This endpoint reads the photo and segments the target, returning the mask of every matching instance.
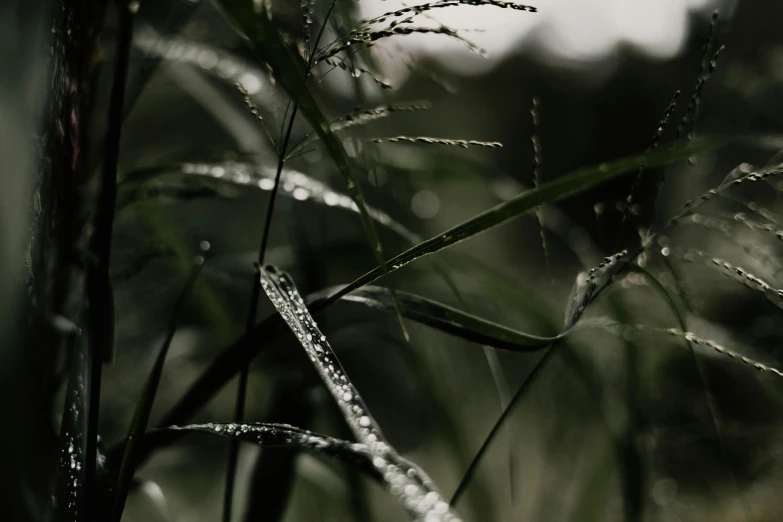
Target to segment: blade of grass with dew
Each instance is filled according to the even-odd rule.
[[[143,195],[144,187],[149,186],[151,181],[153,187],[161,187],[162,178],[169,174],[182,174],[195,178],[202,177],[219,182],[229,183],[270,192],[274,187],[275,169],[242,162],[220,162],[218,163],[186,163],[175,165],[157,167],[127,174],[120,186],[123,192],[123,203],[127,205]],[[311,201],[315,203],[359,213],[358,208],[349,196],[332,189],[327,185],[301,172],[287,168],[282,171],[278,192],[297,201]],[[420,241],[420,237],[382,211],[368,206],[367,210],[372,219],[383,226],[388,228],[409,242],[414,243]]]
[[[146,432],[154,401],[157,393],[169,347],[175,335],[180,311],[186,299],[190,294],[201,270],[204,262],[204,256],[200,255],[195,258],[188,278],[173,309],[168,328],[167,334],[160,348],[159,352],[136,407],[125,441],[124,451],[116,483],[114,502],[111,519],[114,522],[120,522],[135,469],[139,447]],[[206,253],[208,246],[207,242],[202,242],[202,254]]]
[[[174,435],[179,436],[194,433],[201,433],[256,444],[264,448],[291,448],[308,451],[315,454],[335,459],[356,467],[381,483],[383,471],[373,465],[373,457],[366,444],[349,442],[284,424],[264,423],[247,424],[243,423],[207,423],[158,429],[150,433],[150,439],[163,438]]]
[[[539,188],[528,191],[512,199],[482,213],[396,256],[388,261],[386,266],[379,266],[360,277],[327,299],[327,303],[333,301],[366,284],[373,282],[382,276],[399,268],[423,256],[431,254],[486,231],[511,219],[533,210],[542,204],[558,201],[581,192],[626,173],[644,166],[650,167],[664,165],[698,154],[715,146],[708,142],[693,142],[683,146],[674,147],[668,150],[633,156],[605,163],[597,167],[584,168],[553,181],[543,184]]]
[[[86,461],[86,442],[87,400],[84,393],[89,377],[89,355],[86,345],[86,340],[81,337],[79,328],[74,325],[70,325],[66,333],[70,342],[70,366],[60,433],[60,444],[56,485],[56,519],[60,522],[75,522],[81,520],[84,500],[83,484],[87,466]]]
[[[459,522],[460,518],[451,510],[426,474],[420,469],[400,456],[384,437],[379,427],[340,364],[325,337],[316,325],[290,277],[272,267],[260,267],[259,272],[263,289],[307,353],[321,378],[340,408],[347,423],[357,440],[366,445],[374,466],[383,472],[384,482],[389,490],[406,509],[413,520],[430,522],[443,521]]]
[[[273,22],[270,13],[265,6],[245,0],[218,0],[230,24],[247,38],[250,48],[259,58],[269,65],[284,88],[316,131],[333,163],[344,180],[349,194],[358,208],[363,226],[379,266],[386,266],[382,247],[359,187],[351,171],[343,146],[332,132],[326,119],[321,112],[306,83],[303,75]],[[399,309],[397,315],[404,334],[407,339],[407,332]],[[394,290],[390,289],[392,298],[396,300]]]

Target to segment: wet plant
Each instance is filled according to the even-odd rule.
[[[659,198],[674,174],[686,174],[727,144],[695,134],[709,80],[729,50],[717,44],[718,12],[709,23],[698,76],[690,94],[661,99],[657,123],[632,154],[563,172],[550,168],[542,130],[548,106],[535,96],[518,143],[502,143],[480,132],[429,136],[413,122],[438,110],[435,102],[397,100],[374,55],[376,48],[413,34],[459,41],[475,54],[485,53],[459,30],[436,22],[449,9],[504,9],[511,16],[532,16],[546,8],[493,0],[446,0],[406,6],[364,19],[351,2],[301,0],[290,5],[244,0],[89,3],[63,0],[54,15],[48,102],[40,133],[44,142],[30,235],[26,305],[32,316],[21,337],[46,347],[51,356],[47,402],[56,409],[56,472],[36,520],[121,522],[146,501],[160,519],[167,519],[169,493],[154,481],[156,462],[209,440],[228,451],[214,459],[186,459],[212,467],[223,522],[261,513],[281,521],[299,491],[331,491],[348,506],[332,519],[385,520],[386,497],[398,505],[397,516],[421,522],[503,519],[496,489],[502,475],[514,514],[536,477],[517,466],[535,429],[531,420],[503,430],[553,373],[569,369],[568,391],[589,395],[591,407],[566,410],[585,427],[584,447],[601,448],[589,466],[601,476],[577,485],[570,519],[614,519],[620,502],[624,521],[642,521],[648,512],[646,489],[653,468],[639,442],[653,433],[643,408],[664,375],[695,368],[697,378],[675,384],[707,405],[699,425],[717,440],[715,464],[731,479],[727,503],[735,501],[746,520],[754,520],[749,486],[733,457],[714,379],[718,374],[751,381],[756,396],[774,403],[783,367],[774,352],[753,346],[735,325],[720,327],[692,299],[698,280],[689,271],[733,285],[729,291],[783,308],[779,240],[780,157],[759,168],[743,165],[671,213]],[[123,161],[123,133],[158,67],[237,145],[193,143],[179,141],[186,154]],[[461,175],[475,193],[500,180],[477,159],[519,149],[533,159],[510,178],[520,189],[445,225],[433,231],[393,204],[424,178],[446,187]],[[524,263],[539,255],[541,263],[522,279],[495,269],[493,252],[469,248],[531,221],[535,248],[524,248]],[[619,216],[604,251],[555,207],[574,197],[602,205],[612,185]],[[490,424],[463,429],[459,391],[443,392],[452,373],[466,372],[458,386],[476,391],[487,382],[500,405]],[[556,428],[570,416],[555,408],[533,410],[554,427],[552,438],[537,447],[544,459],[568,444]],[[421,220],[440,204],[432,189],[417,190],[408,200]],[[330,94],[324,79],[340,73],[353,91],[352,107]],[[111,381],[125,372],[139,382],[119,400]],[[206,205],[192,223],[167,211],[192,205]],[[445,175],[414,160],[431,156],[447,166]],[[367,319],[391,318],[389,332],[367,327]],[[575,258],[581,265],[567,274],[570,296],[563,300],[564,270]],[[621,484],[615,496],[591,490],[613,480]],[[482,470],[498,468],[498,460],[509,469],[483,483]],[[671,491],[659,479],[651,494],[658,500]],[[431,339],[446,339],[444,356],[431,348]],[[504,433],[509,451],[492,453]],[[209,359],[194,351],[200,343],[210,346]],[[145,275],[159,270],[165,276],[145,284]],[[471,347],[484,348],[484,358],[473,359]],[[212,226],[218,238],[195,234]],[[236,390],[219,393],[236,378]]]

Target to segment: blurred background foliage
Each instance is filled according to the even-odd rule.
[[[543,180],[646,149],[675,90],[682,89],[677,112],[663,135],[669,143],[695,86],[713,9],[722,9],[713,40],[726,48],[700,99],[695,134],[722,140],[724,146],[669,168],[656,201],[652,177],[644,180],[640,213],[656,230],[685,202],[720,184],[734,168],[743,174],[768,163],[783,144],[783,38],[779,29],[783,5],[772,0],[670,3],[671,17],[685,17],[682,44],[669,52],[621,42],[591,56],[557,48],[556,24],[495,29],[518,36],[485,66],[465,48],[422,43],[406,47],[382,43],[358,57],[394,87],[383,90],[365,74],[320,68],[311,81],[323,111],[329,118],[380,105],[429,101],[429,111],[403,112],[346,130],[346,151],[362,166],[356,172],[368,203],[420,237],[430,237],[533,186],[532,99],[537,96]],[[252,271],[270,190],[246,185],[277,164],[263,129],[233,85],[241,82],[278,143],[289,99],[208,1],[142,1],[136,16],[118,171],[118,200],[111,257],[116,346],[113,362],[104,366],[99,429],[105,449],[121,444],[189,267],[203,240],[210,244],[206,265],[179,319],[150,422],[155,426],[217,355],[243,332]],[[525,391],[483,457],[459,507],[466,520],[773,521],[783,510],[780,498],[783,394],[779,377],[758,372],[696,345],[694,357],[684,339],[640,333],[618,335],[598,329],[570,335]],[[63,381],[65,347],[46,351],[19,332],[38,315],[27,309],[38,267],[28,246],[37,222],[41,153],[31,141],[46,103],[49,21],[56,12],[20,3],[0,7],[2,197],[2,380],[7,422],[2,441],[9,455],[7,503],[46,516],[65,392]],[[316,317],[344,366],[396,448],[427,471],[446,496],[452,493],[499,416],[542,354],[496,351],[407,320],[411,341],[404,340],[395,315],[341,302]],[[541,210],[551,268],[547,266],[536,219],[528,215],[436,255],[454,285],[445,284],[434,261],[423,260],[392,274],[384,283],[525,332],[548,336],[560,330],[573,285],[624,242],[622,205],[635,177],[630,175]],[[687,329],[773,367],[783,367],[779,307],[706,265],[652,249],[640,263],[660,280],[673,301],[637,272],[618,279],[589,308],[587,317],[609,316],[623,323]],[[248,447],[241,447],[235,519],[397,521],[407,517],[391,496],[356,470],[305,454]],[[376,265],[356,213],[299,186],[293,173],[275,208],[267,261],[290,271],[303,295],[350,282]],[[671,245],[708,252],[781,288],[780,190],[774,179],[717,198],[667,235]],[[228,442],[194,434],[153,452],[138,470],[123,521],[220,519]],[[251,364],[246,420],[287,423],[346,439],[351,435],[294,337],[284,335],[269,342]],[[90,142],[102,143],[117,27],[115,6],[110,2],[101,37]],[[285,166],[344,194],[343,184],[323,150],[313,150],[287,162]],[[236,383],[232,380],[192,418],[192,422],[228,422],[233,415]],[[503,142],[502,150],[367,141],[400,135]],[[292,41],[301,36],[299,4],[276,1],[275,22]],[[367,12],[360,4],[338,0],[328,42]],[[410,241],[386,226],[378,230],[389,257],[411,246]],[[610,2],[596,2],[581,31],[616,9]],[[294,124],[293,144],[311,131],[302,117]],[[537,9],[568,10],[568,1],[545,0]],[[504,10],[502,16],[522,19],[540,14]],[[314,17],[321,20],[329,4],[315,2]],[[275,313],[263,297],[259,318]],[[389,1],[380,6],[389,11],[403,4]]]

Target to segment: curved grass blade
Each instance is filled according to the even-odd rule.
[[[219,0],[226,17],[237,30],[247,38],[250,48],[259,58],[270,66],[273,72],[291,98],[316,131],[333,163],[344,180],[349,194],[359,211],[362,223],[379,266],[386,267],[382,247],[359,187],[353,175],[342,144],[331,131],[329,123],[321,112],[309,88],[299,65],[294,59],[273,22],[270,13],[262,3],[255,3],[248,0]],[[399,310],[398,316],[403,333],[408,337]],[[392,289],[392,298],[396,299]]]
[[[694,142],[688,145],[675,147],[665,151],[649,153],[616,160],[599,166],[581,169],[571,174],[541,185],[539,188],[528,191],[512,199],[482,213],[390,259],[386,265],[377,267],[329,297],[325,302],[331,302],[366,284],[371,283],[387,273],[396,270],[417,259],[453,245],[490,229],[518,216],[526,213],[545,203],[558,201],[631,171],[644,167],[660,166],[698,154],[714,146],[708,142]]]
[[[149,186],[148,181],[153,180],[151,195],[158,195],[161,191],[160,177],[169,173],[181,173],[188,176],[203,177],[271,192],[277,171],[273,168],[254,165],[249,163],[228,161],[217,163],[187,163],[148,169],[128,174],[120,185],[125,205],[144,195]],[[301,201],[308,201],[359,213],[358,208],[349,196],[333,190],[327,185],[301,172],[287,168],[282,171],[278,192],[283,195]],[[385,213],[372,207],[367,207],[368,214],[377,222],[393,231],[408,241],[414,243],[420,241],[420,237]],[[172,192],[177,195],[177,189],[188,190],[181,187],[175,186]],[[214,192],[206,191],[202,193],[210,197]]]
[[[194,286],[204,262],[204,257],[200,255],[194,259],[193,267],[174,307],[168,327],[168,333],[162,345],[138,403],[126,437],[123,456],[117,479],[111,521],[120,522],[135,469],[140,446],[147,429],[154,401],[161,378],[168,350],[176,332],[178,318],[182,305]],[[206,254],[206,241],[202,245],[202,251]]]
[[[469,341],[501,349],[519,351],[538,351],[563,335],[548,337],[534,335],[514,330],[423,297],[403,291],[398,291],[398,301],[404,317]],[[368,285],[344,297],[343,301],[358,303],[377,310],[390,313],[395,312],[387,289]],[[332,287],[308,296],[307,302],[317,302],[334,292]]]
[[[382,471],[373,464],[373,457],[366,445],[334,438],[284,424],[266,423],[249,424],[243,423],[207,423],[179,427],[177,426],[155,430],[149,434],[151,439],[172,434],[202,433],[257,444],[264,448],[289,448],[308,451],[348,463],[356,467],[378,481],[383,482]]]
[[[322,379],[340,408],[350,429],[359,441],[367,447],[374,467],[383,472],[383,480],[389,490],[406,509],[413,520],[432,522],[443,521],[457,522],[461,519],[451,510],[423,470],[402,458],[388,442],[356,389],[350,381],[324,336],[316,325],[290,277],[273,267],[261,268],[259,272],[263,289],[304,348]]]

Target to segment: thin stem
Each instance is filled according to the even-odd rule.
[[[299,104],[294,103],[286,133],[281,146],[274,186],[270,196],[257,261],[259,266],[263,266],[266,252],[274,207],[285,159],[285,155],[290,139]],[[230,522],[233,508],[233,496],[239,448],[239,441],[234,439],[231,444],[227,472],[223,511],[223,522]],[[249,372],[249,362],[242,367],[240,374],[235,406],[234,419],[236,423],[242,423],[244,418]],[[254,272],[251,296],[246,324],[245,336],[250,335],[255,327],[258,303],[260,292],[260,279]]]
[[[334,8],[336,4],[336,0],[332,0],[332,1],[325,17],[323,23],[315,40],[312,48],[312,52],[308,60],[305,68],[305,72],[309,71],[313,64],[314,58],[318,49],[318,46],[327,26],[331,15]]]
[[[131,481],[133,477],[141,444],[146,434],[152,408],[158,389],[169,348],[177,331],[178,320],[182,309],[187,298],[191,293],[204,263],[204,257],[199,254],[194,260],[187,279],[175,304],[169,320],[166,337],[161,346],[156,360],[136,408],[126,439],[119,475],[116,482],[112,518],[112,522],[120,522],[124,510]],[[207,248],[202,247],[202,251],[205,255]]]
[[[450,505],[455,508],[471,481],[481,460],[489,446],[492,442],[515,405],[549,361],[555,352],[555,345],[552,345],[543,356],[538,361],[498,419],[476,454],[451,498]]]

